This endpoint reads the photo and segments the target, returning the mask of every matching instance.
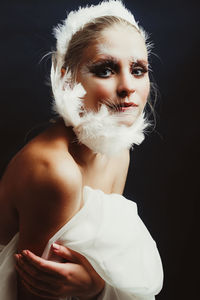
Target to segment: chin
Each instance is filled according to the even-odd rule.
[[[73,128],[73,129],[80,143],[84,144],[94,152],[97,153],[105,154],[109,156],[115,155],[125,149],[129,149],[135,144],[139,145],[143,141],[144,137],[144,132],[148,124],[147,120],[145,119],[144,114],[139,114],[139,110],[135,111],[135,114],[122,113],[112,114],[108,111],[107,107],[102,105],[101,109],[97,113],[91,112],[85,114],[81,119],[80,125]]]
[[[136,121],[140,115],[142,113],[137,109],[131,112],[132,113],[128,112],[124,112],[118,113],[119,123],[120,125],[124,125],[128,127],[131,127]]]
[[[52,84],[55,100],[53,104],[54,111],[63,118],[66,126],[72,126],[73,130],[75,133],[79,142],[90,148],[93,152],[110,155],[114,155],[125,149],[130,149],[134,144],[138,145],[144,140],[144,132],[148,126],[148,122],[141,110],[140,105],[139,107],[120,112],[111,112],[109,108],[103,104],[97,112],[83,110],[84,105],[83,100],[86,92],[81,84],[75,84],[73,88],[67,85],[63,90],[64,81],[66,81],[68,77],[64,77],[62,81],[56,77],[52,77],[56,81]]]
[[[128,127],[132,126],[136,120],[136,119],[130,116],[130,117],[123,118],[125,119],[121,121],[120,120],[119,124],[124,125]]]

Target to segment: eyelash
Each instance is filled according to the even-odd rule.
[[[93,68],[89,71],[92,73],[96,76],[102,78],[108,78],[113,74],[118,72],[118,68],[117,68],[114,66],[108,66],[101,64],[103,65],[93,66]],[[134,64],[130,67],[132,68],[131,73],[138,78],[140,78],[144,76],[144,74],[148,72],[147,68],[145,66],[141,66]],[[140,74],[134,73],[135,70],[136,72],[140,71]],[[108,72],[109,70],[109,74],[105,74],[105,72]]]
[[[94,72],[95,75],[102,78],[107,78],[111,76],[111,74],[114,74],[114,70],[113,72],[112,68],[108,67],[103,67],[99,68],[95,71]],[[105,72],[109,72],[109,74],[105,74]]]
[[[144,74],[148,72],[147,68],[143,66],[134,66],[133,64],[132,69],[132,74],[137,77],[141,77],[145,75]],[[140,71],[140,74],[133,74],[134,71]]]

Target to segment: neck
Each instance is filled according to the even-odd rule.
[[[100,153],[94,153],[90,148],[85,145],[78,142],[77,139],[77,138],[71,126],[70,128],[70,138],[71,142],[69,145],[69,151],[70,153],[78,163],[79,164],[83,166],[84,164],[84,166],[95,163],[96,161],[105,157],[106,156]]]

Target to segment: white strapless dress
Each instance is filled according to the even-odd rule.
[[[45,248],[42,257],[47,259],[50,249],[52,243],[58,241],[64,245],[80,253],[85,256],[100,276],[105,280],[106,284],[104,289],[98,299],[105,300],[153,300],[162,287],[163,277],[162,263],[155,243],[147,229],[139,217],[137,211],[137,207],[135,203],[118,194],[106,194],[99,190],[94,190],[89,187],[84,187],[83,194],[84,204],[80,211],[51,238]],[[13,238],[6,246],[1,247],[0,258],[0,300],[16,300],[16,276],[14,268],[14,261],[13,256],[17,249],[19,232]],[[64,300],[73,299],[69,297]]]

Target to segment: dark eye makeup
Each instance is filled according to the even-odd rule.
[[[148,68],[144,63],[140,62],[136,62],[136,63],[134,62],[131,67],[131,72],[134,76],[138,77],[142,77],[144,74],[148,72]]]
[[[94,63],[88,68],[91,73],[99,77],[103,77],[104,78],[108,77],[112,74],[119,72],[119,68],[118,63],[112,60],[102,60],[104,61],[99,61],[95,63]]]
[[[105,60],[101,60],[93,63],[88,66],[88,68],[89,72],[98,77],[103,78],[107,78],[111,76],[113,74],[118,73],[120,72],[120,68],[119,64],[116,60],[112,59],[107,59]],[[142,77],[148,70],[147,65],[141,61],[139,61],[131,63],[130,68],[130,72],[136,77]]]

